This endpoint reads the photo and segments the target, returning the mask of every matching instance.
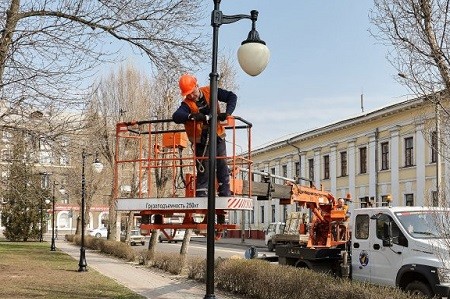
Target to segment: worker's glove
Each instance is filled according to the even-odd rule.
[[[197,121],[207,121],[207,117],[202,113],[193,113],[189,115],[189,119]]]
[[[219,113],[217,117],[218,120],[221,121],[225,121],[228,115],[227,113]]]

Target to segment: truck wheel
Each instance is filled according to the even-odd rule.
[[[272,252],[273,251],[275,246],[274,245],[272,242],[273,241],[268,241],[268,242],[267,246],[269,251]]]
[[[406,286],[405,290],[410,293],[414,295],[425,296],[430,298],[433,297],[433,294],[429,286],[426,284],[420,281],[413,281]]]

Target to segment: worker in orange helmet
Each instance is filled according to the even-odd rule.
[[[210,110],[210,86],[199,87],[196,79],[193,75],[185,74],[179,78],[179,85],[183,99],[184,99],[178,109],[174,112],[172,117],[175,123],[180,124],[184,124],[186,132],[191,143],[195,144],[195,155],[198,157],[207,157],[209,153],[209,134],[208,130],[209,126],[208,122],[212,113]],[[221,112],[218,104],[217,115],[217,157],[226,157],[225,127],[219,123],[225,119],[234,112],[237,101],[237,96],[233,92],[218,88],[217,100],[226,103],[226,108],[224,112]],[[216,163],[217,169],[217,179],[219,184],[218,191],[218,196],[231,196],[229,172],[226,159],[217,159]],[[208,189],[208,161],[205,159],[197,159],[196,166],[197,170],[196,193],[196,197],[206,197]]]

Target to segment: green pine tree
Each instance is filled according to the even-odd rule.
[[[41,188],[41,180],[39,174],[34,172],[33,165],[27,157],[23,138],[15,138],[13,149],[11,162],[8,169],[8,178],[5,188],[2,192],[3,200],[7,202],[3,206],[2,215],[2,223],[5,227],[4,231],[4,235],[8,240],[15,241],[23,241],[39,239],[41,232],[41,223],[43,230],[46,226],[48,204],[44,201],[50,198],[50,194],[48,190]]]

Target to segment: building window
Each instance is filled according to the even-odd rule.
[[[275,205],[271,205],[271,222],[275,222],[276,220],[276,212]]]
[[[389,168],[389,144],[388,142],[384,142],[382,143],[381,144],[381,170],[388,170]]]
[[[42,173],[41,176],[41,188],[46,189],[48,189],[50,185],[50,178],[49,174],[45,173]]]
[[[405,155],[405,167],[413,166],[413,138],[411,137],[409,137],[404,139],[405,145],[404,143]]]
[[[62,195],[61,196],[61,202],[64,204],[69,204],[69,195],[70,194],[66,193]]]
[[[314,179],[314,159],[308,159],[308,166],[309,174],[309,178],[312,182]]]
[[[437,136],[436,131],[433,131],[431,134],[431,163],[436,163],[437,159],[437,153],[438,155],[437,146]]]
[[[295,162],[294,166],[295,168],[295,177],[298,178],[300,177],[300,162]]]
[[[276,169],[275,168],[271,168],[270,170],[272,175],[275,175],[276,173]],[[275,179],[273,176],[271,179],[272,183],[275,183]]]
[[[347,176],[347,152],[342,152],[340,153],[341,163],[341,176]]]
[[[264,211],[265,213],[264,206],[262,206],[260,207],[261,211],[260,215],[261,223],[265,223],[265,216]]]
[[[287,209],[287,205],[283,205],[282,208],[283,206],[283,222],[286,223],[287,217],[287,213],[288,213]]]
[[[266,178],[268,177],[264,174],[263,176],[261,173],[260,178],[261,178],[261,182],[266,182]],[[262,170],[258,170],[260,171],[258,172],[265,173],[265,172],[264,169],[261,169]]]
[[[383,195],[381,198],[381,206],[389,206],[390,196],[391,195]]]
[[[330,164],[329,155],[325,155],[324,158],[324,179],[329,179],[330,177]]]
[[[253,224],[255,223],[255,216],[254,209],[253,209],[251,210],[250,211],[250,223]]]
[[[432,206],[437,207],[439,206],[438,193],[437,191],[432,191]]]
[[[414,195],[412,194],[405,194],[405,205],[408,206],[414,206]]]
[[[363,174],[367,173],[367,147],[363,147],[359,149],[360,159],[359,158],[360,166],[360,173]]]
[[[282,176],[286,178],[288,177],[287,169],[287,165],[282,165]]]
[[[368,196],[360,198],[360,207],[362,208],[366,208],[370,206],[370,204],[369,197]]]

